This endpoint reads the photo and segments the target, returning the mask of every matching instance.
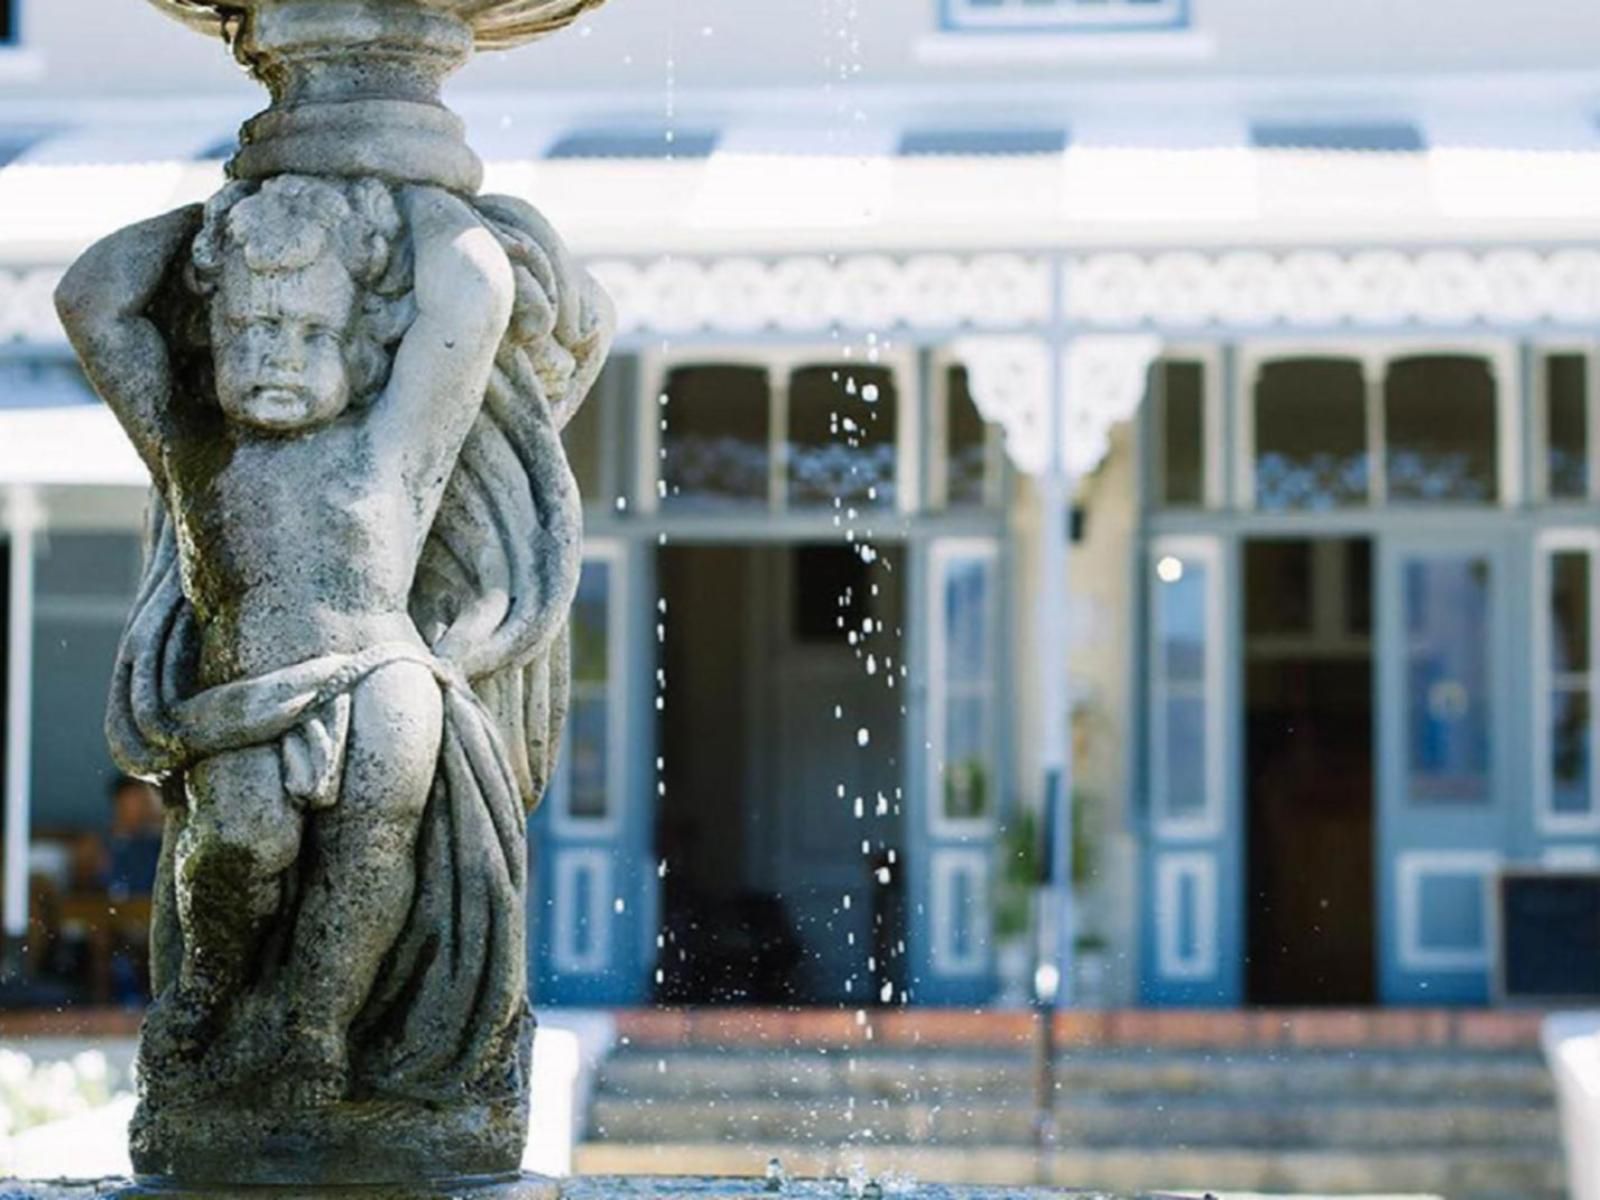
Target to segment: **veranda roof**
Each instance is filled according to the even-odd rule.
[[[1434,105],[1430,112],[1391,108],[1333,118],[1242,106],[1118,108],[1114,103],[1069,114],[1046,107],[975,108],[866,121],[854,113],[767,106],[753,116],[682,112],[670,121],[601,103],[554,113],[548,98],[470,96],[457,103],[488,166],[486,189],[529,198],[586,254],[704,254],[1074,248],[1113,245],[1179,246],[1547,241],[1589,238],[1600,232],[1600,123],[1579,103],[1498,96],[1489,88],[1473,106]],[[82,122],[52,129],[44,111],[0,110],[0,149],[21,148],[0,170],[0,263],[65,261],[101,234],[145,215],[206,198],[219,185],[236,126],[249,107],[147,101],[85,108]],[[10,139],[7,125],[37,135]]]

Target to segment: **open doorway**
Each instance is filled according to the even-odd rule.
[[[879,994],[897,957],[884,951],[902,940],[903,907],[878,878],[886,857],[900,846],[897,806],[876,801],[894,795],[901,776],[901,692],[885,686],[885,663],[899,664],[903,622],[901,550],[888,547],[870,565],[851,545],[668,546],[659,554],[659,581],[666,612],[660,662],[666,683],[659,732],[663,789],[657,800],[657,850],[666,872],[662,882],[663,926],[658,997],[663,1003],[862,1004]]]
[[[1244,547],[1245,742],[1248,832],[1249,1001],[1264,1005],[1359,1005],[1376,999],[1373,740],[1372,551],[1370,540],[1355,538],[1249,540]]]

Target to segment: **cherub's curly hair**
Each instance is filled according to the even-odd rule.
[[[250,270],[272,273],[304,269],[331,251],[349,274],[358,291],[357,310],[345,340],[353,403],[365,403],[376,397],[388,380],[395,347],[415,316],[410,242],[389,186],[372,178],[342,182],[287,174],[259,184],[234,182],[206,203],[202,228],[193,242],[187,275],[194,294],[208,298],[216,292],[228,253],[241,251]],[[204,339],[209,330],[196,330]]]

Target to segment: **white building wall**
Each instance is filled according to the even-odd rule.
[[[976,32],[941,37],[940,0],[828,0],[802,7],[745,0],[615,0],[546,46],[481,57],[459,78],[459,90],[612,91],[640,117],[663,116],[670,89],[839,87],[840,83],[903,87],[973,84],[1094,86],[1157,78],[1347,75],[1362,77],[1446,72],[1591,71],[1600,37],[1600,8],[1587,0],[1269,0],[1192,0],[1191,28],[1185,34],[1030,34],[1021,39]],[[220,49],[151,14],[138,0],[9,0],[20,6],[21,49],[0,52],[0,99],[183,95],[251,96],[251,86]]]

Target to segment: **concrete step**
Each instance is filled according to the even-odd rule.
[[[1101,1095],[1168,1093],[1187,1095],[1356,1096],[1549,1101],[1552,1083],[1542,1061],[1527,1053],[1298,1052],[1290,1054],[1110,1051],[1072,1054],[1058,1063],[1057,1082],[1062,1093]],[[1032,1096],[1036,1069],[1025,1055],[984,1053],[794,1052],[790,1054],[622,1051],[603,1064],[598,1081],[602,1092],[624,1098],[847,1097],[929,1101]]]
[[[1058,1140],[1063,1145],[1097,1147],[1186,1144],[1195,1147],[1225,1145],[1288,1149],[1435,1149],[1445,1152],[1464,1147],[1557,1148],[1559,1134],[1555,1112],[1548,1107],[1511,1103],[1445,1101],[1400,1103],[1367,1100],[1258,1099],[1154,1095],[1064,1098],[1056,1112]],[[594,1140],[646,1143],[774,1141],[809,1144],[862,1140],[877,1143],[960,1146],[1030,1145],[1035,1137],[1036,1110],[1019,1100],[934,1103],[828,1097],[769,1099],[747,1096],[693,1101],[620,1098],[607,1094],[598,1097],[591,1108],[590,1135]]]
[[[965,1148],[873,1145],[864,1141],[830,1148],[772,1141],[718,1144],[588,1144],[578,1147],[574,1168],[581,1174],[666,1174],[759,1175],[773,1157],[794,1177],[844,1176],[861,1170],[883,1180],[935,1180],[959,1184],[1022,1185],[1033,1183],[1134,1195],[1164,1191],[1335,1194],[1428,1194],[1462,1200],[1558,1200],[1565,1188],[1559,1163],[1546,1152],[1511,1149],[1443,1154],[1427,1151],[1285,1151],[1230,1147],[1055,1150],[1039,1158],[1025,1147]]]

